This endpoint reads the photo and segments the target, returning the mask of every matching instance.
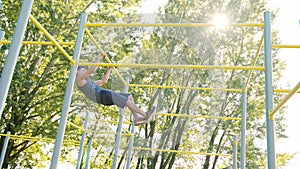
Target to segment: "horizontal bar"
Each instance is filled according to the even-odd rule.
[[[135,84],[128,84],[128,86],[133,87],[137,87],[154,88],[166,88],[183,89],[199,90],[210,91],[215,91],[213,90],[220,91],[232,92],[241,93],[242,91],[242,89],[232,89],[216,88],[209,88],[193,87],[176,86],[171,86],[155,85],[151,85]],[[274,89],[274,92],[277,93],[288,93],[292,90],[288,89]],[[296,92],[299,93],[300,93],[300,91]]]
[[[0,136],[8,136],[11,138],[9,139],[18,140],[25,140],[30,141],[45,142],[50,142],[54,143],[55,141],[55,139],[47,138],[32,137],[28,136],[16,135],[0,134]],[[63,140],[64,144],[73,145],[79,145],[79,141],[69,140],[64,140],[64,142]]]
[[[130,87],[138,87],[147,88],[151,88],[174,89],[188,89],[195,90],[212,91],[221,91],[230,92],[241,93],[242,91],[242,89],[233,89],[215,88],[211,88],[193,87],[175,86],[171,86],[157,85],[153,85],[135,84],[126,84]],[[288,89],[274,89],[274,93],[288,93],[292,90]],[[95,121],[105,122],[112,123],[118,123],[118,121],[99,120],[94,119],[90,119],[88,120]],[[125,124],[131,124],[131,122],[122,122]],[[299,93],[300,93],[300,91],[296,92]],[[81,95],[81,93],[77,94],[80,95]]]
[[[265,69],[264,67],[246,66],[230,66],[212,65],[172,65],[154,64],[131,64],[121,63],[123,64],[117,63],[87,63],[81,62],[77,64],[79,65],[77,66],[96,66],[115,67],[124,67],[143,68],[171,68],[178,69],[180,68],[185,69],[183,68],[190,69],[222,69],[241,70],[255,70],[264,71]]]
[[[277,93],[288,93],[292,91],[289,89],[274,89],[274,92]],[[300,91],[296,92],[299,93],[300,93]]]
[[[243,91],[240,89],[232,89],[216,88],[210,88],[196,87],[192,87],[176,86],[172,86],[156,85],[151,85],[135,84],[128,84],[129,87],[137,87],[154,88],[161,88],[166,89],[164,88],[173,89],[188,89],[195,90],[212,91],[221,91],[232,92],[236,92],[240,93]]]
[[[155,27],[153,26],[158,27],[211,27],[216,25],[212,23],[87,23],[86,22],[85,27]],[[229,23],[228,26],[241,27],[262,27],[265,25],[262,23]]]
[[[54,44],[53,42],[45,41],[23,41],[22,44],[25,45],[33,44],[34,45],[54,45]],[[58,43],[61,45],[68,45],[72,46],[70,45],[75,45],[75,42],[63,42],[59,41]],[[1,41],[0,39],[0,44],[9,44],[12,42],[10,41]]]
[[[287,101],[299,90],[300,86],[300,82],[298,82],[298,83],[291,91],[274,109],[275,110],[273,110],[269,112],[269,116],[270,120],[273,120],[274,116],[274,115]]]
[[[72,58],[60,45],[48,32],[35,18],[31,15],[29,17],[34,24],[41,30],[44,34],[58,49],[58,50],[62,52],[62,53],[71,63],[73,66],[75,63],[75,62]]]
[[[80,131],[84,131],[84,128],[77,125],[69,121],[67,121],[67,123],[76,128],[80,130]]]
[[[228,117],[212,116],[208,116],[194,115],[182,114],[178,114],[162,113],[157,113],[154,115],[169,116],[185,117],[194,118],[199,118],[214,119],[230,120],[242,120],[241,118],[233,117]]]
[[[300,48],[300,45],[290,45],[278,44],[274,44],[273,43],[272,48]]]
[[[105,122],[108,123],[118,124],[118,121],[109,120],[105,120],[93,119],[87,119],[90,121]],[[131,124],[133,123],[129,122],[124,121],[123,124]]]
[[[87,132],[92,133],[103,134],[116,135],[119,133],[113,132],[109,132],[101,131],[87,130],[86,131]],[[131,134],[125,134],[123,133],[120,135],[130,137],[133,135]]]
[[[191,154],[189,155],[194,154],[204,155],[217,156],[224,156],[231,157],[234,155],[230,154],[220,154],[214,153],[198,152],[189,151],[173,150],[157,149],[153,148],[149,148],[137,147],[132,147],[136,150],[141,150],[152,151],[167,152],[173,153],[184,154]]]

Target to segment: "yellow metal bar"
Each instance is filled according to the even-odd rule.
[[[94,44],[100,51],[102,55],[106,55],[102,48],[100,46],[94,38],[90,32],[86,27],[85,30],[85,31]]]
[[[199,90],[210,91],[215,91],[213,90],[220,91],[232,92],[241,93],[242,91],[242,89],[231,89],[215,88],[208,88],[192,87],[176,86],[170,86],[156,85],[152,85],[136,84],[128,84],[128,86],[133,87],[137,87],[154,88],[166,88],[183,89]],[[277,93],[288,93],[292,90],[286,89],[274,89],[274,92]],[[300,91],[296,92],[299,93],[300,93]]]
[[[274,115],[287,101],[299,90],[300,86],[300,82],[298,82],[298,83],[286,97],[274,108],[275,109],[269,112],[269,116],[270,120],[273,120],[274,116]]]
[[[241,118],[232,117],[228,117],[212,116],[207,116],[195,115],[179,114],[162,113],[161,113],[156,113],[156,115],[167,116],[171,116],[182,117],[197,118],[213,119],[229,120],[241,120]]]
[[[189,155],[196,154],[203,155],[218,156],[232,157],[234,155],[230,154],[222,154],[214,153],[198,152],[190,151],[174,150],[170,150],[160,149],[150,148],[136,147],[132,147],[136,150],[141,150],[152,151],[167,152],[173,153],[184,154],[191,154]]]
[[[262,34],[262,36],[258,46],[259,46],[254,59],[251,66],[255,66],[256,63],[258,59],[259,54],[262,48],[264,40],[264,34]],[[249,74],[246,81],[245,86],[243,90],[244,90],[245,93],[246,91],[246,90],[250,81],[251,75],[252,77],[253,70],[250,70]]]
[[[72,58],[60,45],[48,32],[35,18],[31,15],[29,17],[34,24],[41,30],[44,34],[58,49],[58,50],[62,52],[62,53],[71,63],[73,66],[75,63],[75,62]]]
[[[125,27],[165,27],[210,27],[215,26],[215,24],[209,23],[87,23],[86,22],[85,27]],[[262,23],[231,23],[227,25],[229,26],[246,27],[262,27],[265,25]]]
[[[8,136],[11,138],[9,139],[18,140],[25,140],[30,141],[45,142],[49,142],[54,143],[55,141],[55,139],[47,138],[33,137],[29,136],[17,135],[4,134],[0,134],[0,136]],[[63,142],[69,145],[79,145],[80,143],[79,141],[69,140],[64,140]]]
[[[100,50],[101,54],[102,54],[106,55],[102,48],[100,46],[94,38],[90,32],[86,27],[85,30],[85,31],[89,37],[92,41],[95,46]],[[123,83],[123,84],[127,85],[126,81],[125,81],[118,71],[116,71],[117,75],[121,80]],[[110,63],[112,63],[110,59],[107,57],[105,57],[106,61]],[[118,70],[116,69],[114,68],[114,70]]]
[[[11,140],[12,139],[17,140],[22,140],[35,141],[46,142],[50,142],[54,141],[54,139],[46,138],[31,137],[29,136],[16,135],[12,135],[0,134],[0,136],[9,136]]]
[[[89,121],[93,121],[104,122],[109,123],[118,124],[118,121],[106,120],[90,119],[89,120]],[[125,122],[124,120],[123,124],[133,124],[130,122]]]
[[[215,88],[206,88],[196,87],[192,87],[176,86],[172,86],[156,85],[151,85],[135,84],[128,84],[128,86],[133,87],[137,87],[154,88],[166,88],[183,89],[200,90],[209,91],[213,91],[215,90],[220,91],[233,92],[237,92],[241,93],[243,91],[240,89],[231,89]]]
[[[273,43],[272,48],[300,48],[300,45],[290,45],[278,44],[274,44]]]
[[[274,89],[274,92],[277,93],[288,93],[292,91],[289,89]],[[296,92],[299,93],[300,93],[300,91]]]
[[[253,70],[264,71],[265,69],[264,67],[246,66],[230,66],[212,65],[172,65],[154,64],[130,64],[122,63],[124,64],[118,63],[87,63],[81,62],[77,64],[80,66],[97,66],[116,67],[124,67],[143,68],[172,68],[177,69],[181,68],[194,69],[222,69],[241,70]]]
[[[54,44],[53,42],[39,41],[23,41],[22,44],[25,45],[33,44],[34,45],[54,45]],[[68,45],[72,46],[70,45],[75,45],[75,43],[73,42],[63,42],[59,41],[58,43],[61,45]],[[10,41],[1,41],[0,39],[0,44],[9,44],[12,42]]]
[[[122,130],[128,134],[124,134],[127,136],[132,137],[133,136],[132,133],[125,129]],[[124,135],[123,133],[122,135]]]
[[[116,135],[118,134],[115,132],[108,132],[100,131],[86,130],[86,132],[92,133],[103,134]],[[126,134],[122,133],[122,137],[123,136],[131,137],[133,135],[131,134]]]
[[[76,128],[80,130],[80,131],[84,131],[84,128],[81,127],[69,121],[67,121],[67,123]]]

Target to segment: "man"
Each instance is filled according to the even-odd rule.
[[[101,87],[99,87],[107,83],[108,79],[113,68],[114,67],[109,67],[105,75],[101,80],[93,81],[90,78],[91,75],[96,72],[98,66],[93,66],[88,69],[83,68],[85,67],[79,66],[77,69],[76,78],[75,82],[80,91],[84,93],[89,99],[97,103],[108,106],[112,105],[116,105],[122,108],[128,107],[132,113],[134,117],[134,124],[137,125],[148,123],[153,119],[156,110],[155,106],[146,113],[144,111],[137,107],[137,106],[134,102],[133,98],[131,94],[121,93],[117,93],[110,90],[106,90]],[[101,54],[94,63],[100,63],[100,60],[106,56],[105,54]]]

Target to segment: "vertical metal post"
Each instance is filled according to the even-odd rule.
[[[133,146],[134,138],[134,128],[135,130],[134,122],[134,118],[132,114],[131,115],[131,119],[132,123],[131,127],[131,131],[132,137],[131,135],[128,147],[127,160],[127,162],[126,169],[130,169],[131,154]],[[129,79],[127,78],[126,77],[126,82],[129,83]]]
[[[17,22],[13,37],[12,36],[12,41],[10,45],[10,47],[0,79],[0,89],[1,87],[0,94],[0,119],[5,106],[5,103],[13,74],[22,43],[22,42],[27,25],[29,16],[31,12],[32,8],[33,0],[25,0],[27,1],[23,1],[23,2]]]
[[[87,154],[86,162],[85,169],[89,169],[90,168],[89,161],[90,163],[90,158],[92,147],[92,138],[89,139]]]
[[[0,30],[0,41],[4,39],[5,32],[2,30]],[[0,113],[0,120],[1,118],[1,114],[3,113]],[[0,47],[1,49],[1,45],[0,43]],[[0,75],[0,79],[1,81],[1,77]],[[1,68],[0,67],[0,69],[1,69]]]
[[[71,68],[66,91],[64,98],[60,121],[59,122],[58,132],[57,132],[55,144],[52,158],[50,168],[52,169],[56,169],[58,164],[63,139],[66,126],[67,118],[73,90],[76,75],[76,71],[77,65],[72,65]],[[76,64],[77,64],[80,57],[80,54],[84,32],[84,24],[86,20],[87,16],[86,12],[81,14],[81,15],[79,28],[75,46],[73,59],[74,58],[76,60]]]
[[[79,150],[77,162],[76,169],[80,169],[81,164],[82,160],[82,157],[84,149],[84,145],[86,134],[85,130],[87,129],[88,120],[89,112],[86,112],[85,120],[84,125],[84,130],[82,134],[80,145],[80,149]]]
[[[245,87],[245,82],[243,82],[242,85],[242,120],[241,129],[242,127],[241,136],[241,153],[240,162],[241,166],[240,167],[241,169],[245,169],[246,167],[246,123],[247,113],[246,109],[247,103],[247,89]]]
[[[120,143],[122,130],[123,119],[124,114],[124,110],[122,107],[120,110],[120,114],[117,131],[116,141],[115,146],[114,157],[113,162],[112,169],[116,169],[117,165],[118,157],[118,151]],[[128,92],[128,85],[125,84],[124,87],[123,91],[124,93]],[[130,78],[126,77],[126,83],[128,83],[129,79]]]
[[[266,112],[267,142],[268,162],[268,169],[276,169],[276,163],[275,144],[274,123],[274,121],[269,118],[269,112],[274,109],[273,108],[274,104],[273,93],[273,80],[272,76],[273,70],[271,48],[272,43],[271,24],[271,18],[270,13],[271,12],[268,11],[264,12],[264,39],[265,69],[265,81],[266,101]]]
[[[3,163],[5,156],[8,144],[9,140],[9,136],[6,136],[4,142],[1,153],[0,162],[0,168],[2,168]],[[10,131],[7,131],[7,135],[10,135]]]
[[[5,32],[2,30],[0,30],[0,41],[4,38]]]
[[[236,135],[234,135],[233,146],[233,169],[237,169],[237,155],[238,149],[237,151],[238,147],[237,149],[238,145],[237,147],[238,143],[238,140]]]

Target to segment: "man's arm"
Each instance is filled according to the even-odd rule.
[[[95,81],[96,84],[100,86],[101,86],[107,83],[108,80],[111,72],[113,68],[114,67],[109,67],[106,72],[105,76],[102,76],[104,77],[100,80]]]
[[[95,73],[98,67],[99,66],[92,66],[88,69],[87,70],[84,74],[83,74],[81,78],[85,79],[92,75],[94,73]],[[106,56],[105,54],[99,54],[99,55],[95,61],[94,63],[100,63],[100,60]]]

